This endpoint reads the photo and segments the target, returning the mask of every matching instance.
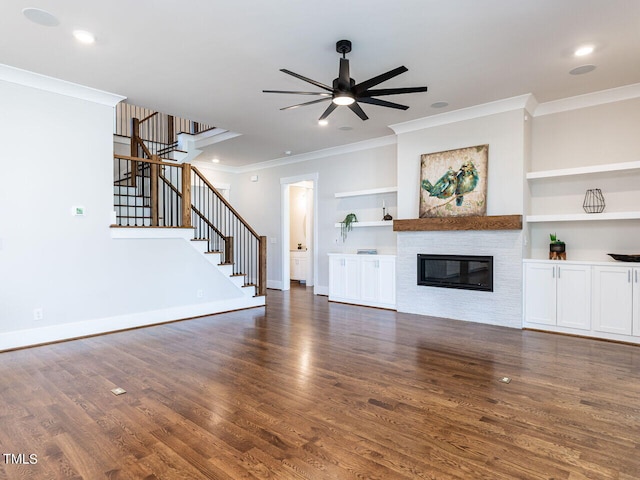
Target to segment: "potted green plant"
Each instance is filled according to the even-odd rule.
[[[549,255],[550,259],[561,259],[565,258],[566,253],[566,246],[565,242],[560,240],[555,233],[550,234],[550,240],[549,251],[550,251]]]
[[[349,213],[341,223],[341,235],[343,242],[346,240],[347,234],[353,228],[352,224],[358,221],[356,215],[353,213]]]

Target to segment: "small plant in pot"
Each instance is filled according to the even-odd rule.
[[[343,242],[346,240],[347,234],[353,228],[351,224],[358,221],[356,215],[353,213],[349,213],[341,223],[341,234]]]
[[[555,233],[550,234],[549,259],[566,259],[566,246],[565,242],[560,240]]]

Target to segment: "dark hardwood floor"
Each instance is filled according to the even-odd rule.
[[[640,479],[640,347],[433,318],[332,303],[299,287],[288,292],[268,291],[266,307],[0,354],[0,479],[355,479]],[[116,397],[109,390],[122,386],[128,393]],[[508,385],[498,381],[504,375],[513,379]]]

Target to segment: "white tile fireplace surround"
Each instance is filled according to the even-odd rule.
[[[522,230],[478,231],[460,230],[461,231],[434,231],[398,232],[396,273],[397,311],[518,328],[522,328],[522,284],[523,234]],[[421,254],[468,255],[480,255],[493,256],[493,273],[494,291],[490,292],[431,287],[417,285],[417,256]]]

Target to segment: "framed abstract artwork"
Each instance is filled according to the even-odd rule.
[[[419,217],[478,216],[486,216],[486,204],[488,161],[488,152],[489,144],[421,155]]]

